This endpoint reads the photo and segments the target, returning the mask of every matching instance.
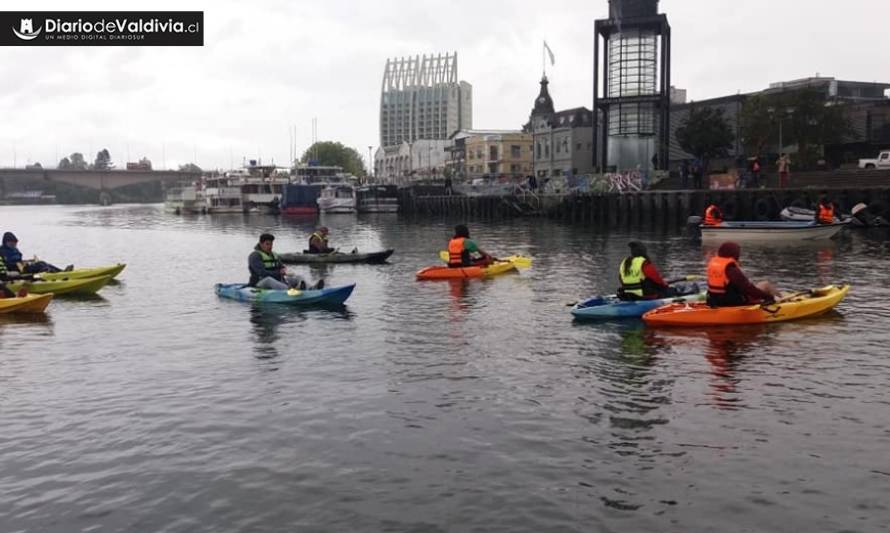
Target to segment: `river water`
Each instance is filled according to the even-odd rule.
[[[155,206],[1,208],[3,231],[15,231],[22,251],[64,265],[128,264],[119,281],[92,298],[54,300],[45,318],[0,317],[0,532],[141,531],[461,531],[886,531],[890,522],[890,350],[886,233],[846,233],[834,242],[801,248],[743,248],[742,265],[753,279],[767,277],[790,289],[839,282],[853,282],[853,290],[836,311],[817,319],[758,327],[700,330],[649,330],[640,322],[573,324],[566,302],[614,289],[617,266],[631,237],[643,241],[665,274],[702,273],[708,252],[673,229],[606,232],[538,220],[469,224],[481,246],[498,254],[523,253],[536,257],[534,267],[517,275],[457,284],[414,281],[414,271],[436,262],[456,220],[405,220],[393,215],[327,217],[334,244],[344,249],[396,248],[391,264],[292,269],[330,285],[358,283],[345,310],[260,308],[215,297],[213,283],[246,281],[246,258],[261,231],[273,231],[277,251],[299,251],[315,221],[259,216],[176,217]]]

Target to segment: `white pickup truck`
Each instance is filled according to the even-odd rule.
[[[885,150],[880,153],[876,159],[859,159],[859,168],[864,169],[890,168],[890,150]]]

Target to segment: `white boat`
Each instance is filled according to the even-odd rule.
[[[763,222],[745,221],[743,222],[723,222],[717,226],[710,226],[700,225],[701,237],[702,242],[711,243],[718,243],[728,241],[747,242],[782,243],[798,241],[805,241],[826,240],[835,236],[847,224],[843,223],[826,224],[822,225],[811,222],[795,222],[791,221],[771,222]]]
[[[228,213],[241,213],[245,211],[245,206],[243,206],[240,179],[244,176],[239,172],[233,171],[218,175],[212,175],[204,178],[204,185],[203,194],[205,202],[206,212],[211,214]]]
[[[165,196],[164,208],[166,212],[176,214],[195,214],[205,211],[205,204],[202,192],[196,185],[182,185],[168,189]]]
[[[319,209],[322,213],[356,213],[356,199],[355,188],[351,185],[343,183],[341,184],[329,184],[323,189],[317,201]]]
[[[356,190],[357,196],[357,208],[359,213],[394,213],[398,212],[399,203],[398,192],[398,187],[394,185],[370,185],[361,187]]]
[[[285,174],[280,173],[278,168],[273,165],[261,166],[251,161],[251,165],[245,168],[247,174],[239,173],[242,202],[247,210],[257,210],[267,213],[276,213],[280,211],[279,204],[284,195],[284,188],[290,181],[289,177]]]

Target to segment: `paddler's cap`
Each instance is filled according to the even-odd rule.
[[[273,235],[269,233],[262,233],[259,238],[259,242],[274,241],[274,235]]]
[[[2,237],[2,241],[4,244],[8,242],[16,242],[17,244],[18,240],[17,237],[11,232],[5,232]]]
[[[737,243],[733,242],[725,242],[720,246],[718,250],[718,254],[720,257],[733,258],[738,260],[740,256],[740,247]]]

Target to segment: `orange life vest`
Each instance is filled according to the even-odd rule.
[[[722,214],[717,206],[712,204],[705,209],[705,214],[704,225],[711,226],[716,226],[721,224],[722,220]]]
[[[834,212],[833,205],[830,203],[826,205],[820,203],[818,207],[818,222],[825,224],[832,224],[834,221]]]
[[[461,237],[451,239],[448,246],[449,258],[449,266],[459,267],[463,266],[464,238]]]
[[[731,265],[738,265],[737,261],[733,258],[716,256],[710,260],[707,270],[707,274],[708,292],[715,294],[726,294],[728,286],[730,282],[726,274],[726,269]]]

